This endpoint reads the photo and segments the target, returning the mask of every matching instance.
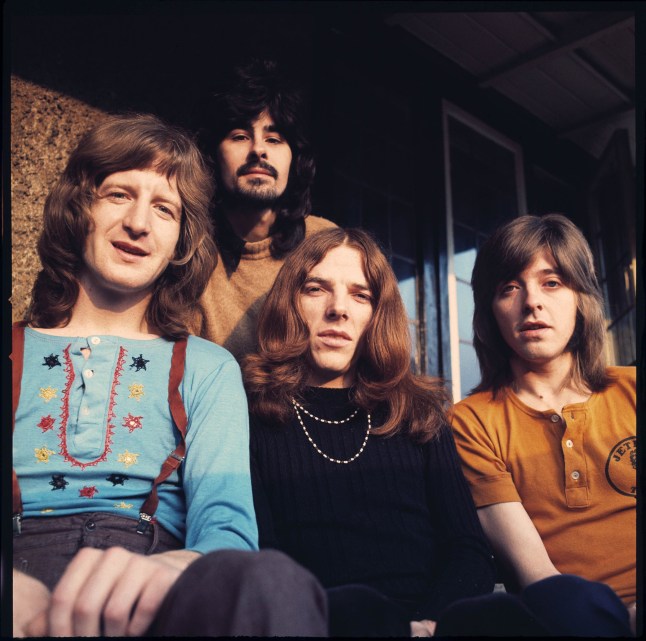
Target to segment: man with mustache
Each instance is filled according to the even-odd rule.
[[[310,215],[310,190],[315,170],[314,161],[303,131],[301,98],[299,92],[288,85],[273,61],[254,60],[235,68],[202,98],[195,111],[195,125],[202,150],[212,163],[216,180],[216,196],[213,209],[219,258],[218,263],[202,296],[192,326],[194,332],[227,348],[238,360],[256,349],[257,318],[263,302],[285,258],[307,235],[335,225],[326,219]]]
[[[591,251],[581,232],[564,216],[553,214],[541,217],[521,216],[496,231],[479,250],[472,276],[474,300],[474,343],[483,379],[470,396],[455,406],[453,424],[457,445],[480,518],[504,576],[508,590],[521,590],[522,599],[544,617],[537,633],[551,634],[557,620],[570,624],[560,635],[619,636],[635,631],[636,571],[636,383],[634,367],[605,367],[606,322]]]

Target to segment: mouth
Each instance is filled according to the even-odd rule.
[[[278,173],[271,165],[264,163],[260,164],[252,165],[245,165],[240,168],[237,172],[239,176],[250,175],[263,175],[271,177],[275,179],[278,175]]]
[[[317,338],[321,339],[322,343],[329,347],[342,347],[348,344],[352,339],[348,334],[342,331],[330,330],[325,330],[317,334]]]
[[[116,249],[124,253],[134,256],[147,256],[149,252],[147,252],[141,248],[122,241],[113,241],[112,244]]]
[[[546,333],[552,328],[547,324],[538,320],[537,322],[526,322],[521,325],[519,329],[519,334],[522,339],[528,341],[542,340],[546,335]]]
[[[261,169],[254,169],[242,173],[242,175],[265,175],[269,176],[273,175],[269,171]]]
[[[522,332],[534,331],[538,330],[547,329],[550,327],[546,323],[539,321],[534,322],[526,322],[522,324],[519,329]]]

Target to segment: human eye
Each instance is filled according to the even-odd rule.
[[[277,145],[281,144],[285,141],[284,140],[281,136],[277,135],[272,135],[266,138],[266,142]]]
[[[237,142],[249,140],[249,136],[246,131],[238,130],[234,130],[230,132],[228,138],[232,141]]]
[[[322,286],[318,283],[315,282],[305,283],[303,288],[303,292],[308,295],[317,295],[323,292]]]
[[[123,201],[128,199],[128,194],[121,190],[109,189],[103,196],[108,198],[114,201]]]
[[[512,282],[506,283],[500,285],[498,289],[498,295],[502,297],[508,296],[514,293],[519,287],[516,283]]]
[[[560,280],[556,278],[551,278],[546,281],[545,280],[544,286],[548,288],[555,289],[561,286],[561,284],[562,284]]]
[[[160,203],[156,205],[156,209],[165,217],[175,219],[176,217],[176,212],[175,208]]]
[[[370,293],[365,291],[359,291],[354,294],[355,298],[361,302],[370,303],[372,302],[372,297]]]

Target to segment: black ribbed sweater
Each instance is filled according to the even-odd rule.
[[[490,592],[494,584],[493,562],[460,467],[450,428],[444,425],[439,437],[421,446],[402,434],[389,438],[370,436],[364,452],[350,464],[338,464],[328,461],[313,449],[295,415],[288,425],[269,424],[251,416],[252,479],[261,546],[282,550],[316,575],[325,588],[357,583],[368,585],[406,606],[412,619],[436,619],[442,608],[458,599]],[[319,449],[336,459],[349,459],[359,450],[367,429],[367,416],[362,410],[351,422],[340,425],[322,424],[300,412],[307,429]],[[303,404],[315,416],[336,420],[348,417],[354,409],[347,389],[308,388]],[[373,416],[373,427],[380,425],[378,416]]]

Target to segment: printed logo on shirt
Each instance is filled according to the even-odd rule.
[[[606,465],[605,471],[607,480],[613,489],[622,495],[636,497],[636,480],[637,450],[636,437],[632,436],[619,441],[610,452]]]

